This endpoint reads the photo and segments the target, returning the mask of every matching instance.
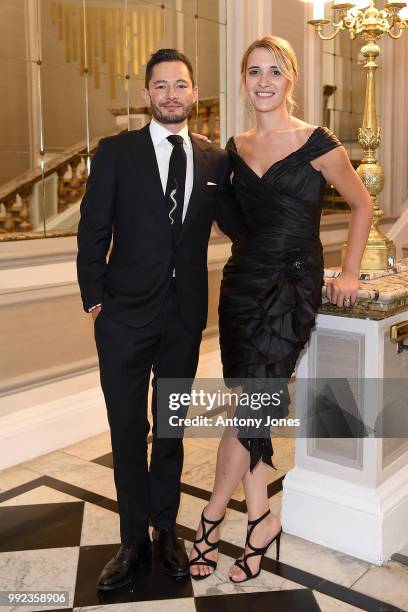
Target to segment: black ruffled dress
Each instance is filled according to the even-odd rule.
[[[308,340],[315,321],[316,312],[321,304],[324,264],[319,232],[325,178],[309,162],[342,144],[327,128],[317,127],[302,147],[272,165],[261,178],[239,156],[232,137],[226,145],[232,161],[234,191],[245,217],[245,226],[232,244],[232,254],[224,269],[220,295],[219,312],[220,345],[225,383],[229,388],[241,381],[247,396],[256,391],[265,390],[265,379],[270,382],[270,392],[274,390],[273,379],[279,378],[289,380],[294,370],[299,354]],[[273,452],[269,427],[265,435],[252,436],[251,428],[241,428],[238,433],[239,440],[250,451],[250,470],[261,460],[272,466]],[[288,415],[289,395],[286,389],[279,407],[262,408],[262,417],[281,418]],[[249,412],[239,404],[235,415],[241,417]]]

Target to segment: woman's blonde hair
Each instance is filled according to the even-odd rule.
[[[288,112],[291,113],[296,105],[293,93],[298,76],[298,65],[296,55],[294,49],[288,41],[280,37],[269,35],[257,39],[248,47],[243,56],[241,62],[241,78],[243,85],[245,82],[245,78],[249,56],[254,49],[261,48],[265,49],[275,56],[278,69],[289,82],[289,86],[287,94],[287,102]]]

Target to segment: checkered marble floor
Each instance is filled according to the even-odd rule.
[[[167,612],[245,611],[292,612],[372,610],[386,612],[408,610],[408,567],[393,560],[380,568],[284,533],[282,538],[280,563],[275,562],[275,546],[270,548],[259,577],[243,585],[234,585],[228,581],[228,568],[241,553],[246,522],[244,492],[238,488],[229,505],[223,527],[218,569],[209,579],[197,582],[188,578],[180,582],[162,574],[154,555],[151,564],[136,573],[132,584],[120,590],[105,594],[96,591],[96,582],[102,567],[116,552],[120,539],[109,436],[106,433],[0,472],[0,590],[44,590],[69,591],[69,601],[66,608],[23,606],[21,612],[50,609],[69,610],[103,610],[107,612],[137,611],[150,612],[165,608]],[[201,511],[210,495],[218,440],[187,439],[185,443],[185,464],[183,474],[182,496],[177,527],[179,536],[189,552]],[[274,439],[276,470],[270,469],[269,495],[271,510],[279,514],[284,474],[293,464],[293,439]],[[5,607],[4,610],[15,611],[20,607]]]

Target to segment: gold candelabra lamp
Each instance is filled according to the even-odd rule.
[[[394,265],[396,252],[394,243],[381,232],[377,225],[384,214],[378,203],[378,196],[384,186],[384,172],[376,158],[376,149],[380,146],[381,132],[377,120],[375,86],[376,60],[381,51],[377,41],[386,33],[392,38],[400,38],[403,29],[408,29],[408,7],[406,2],[390,2],[384,5],[382,9],[376,9],[376,0],[361,0],[356,3],[334,2],[332,7],[335,13],[334,20],[331,25],[332,31],[326,35],[323,30],[331,21],[325,18],[324,9],[324,0],[313,0],[313,18],[307,22],[314,26],[321,40],[331,40],[343,30],[348,31],[351,40],[360,34],[363,42],[361,53],[365,59],[366,79],[366,87],[364,111],[362,127],[359,128],[358,141],[364,153],[357,171],[372,198],[373,204],[373,217],[369,235],[361,266],[361,271],[386,270]],[[342,250],[342,264],[344,261],[347,244],[344,244]]]

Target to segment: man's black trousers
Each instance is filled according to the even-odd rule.
[[[143,539],[148,529],[149,517],[153,526],[159,529],[171,528],[175,523],[180,500],[180,481],[183,463],[183,442],[181,438],[157,438],[157,399],[156,384],[157,378],[194,378],[197,367],[202,333],[187,330],[180,316],[176,293],[176,279],[172,280],[160,313],[153,321],[141,328],[130,327],[106,315],[102,309],[95,322],[95,338],[99,359],[101,384],[105,399],[111,433],[115,483],[117,491],[122,545],[138,545]],[[150,428],[147,415],[149,381],[152,368],[154,373],[152,402],[153,434],[151,458],[149,468],[147,461],[147,438]]]

